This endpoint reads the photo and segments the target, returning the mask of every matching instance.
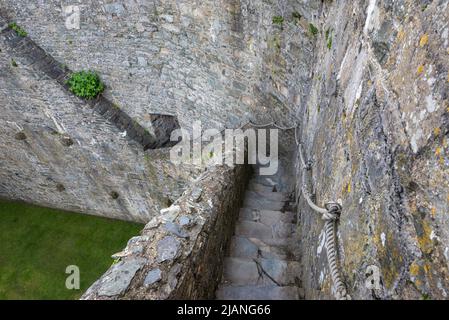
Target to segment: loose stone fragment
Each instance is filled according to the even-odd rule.
[[[149,286],[161,280],[162,278],[162,273],[160,269],[158,267],[157,269],[153,269],[149,271],[144,281],[144,286],[148,287]]]
[[[157,248],[158,257],[158,261],[161,262],[175,258],[179,250],[180,244],[179,240],[178,240],[172,236],[168,236],[159,241]]]
[[[101,286],[98,292],[99,296],[114,296],[122,294],[129,286],[137,271],[143,266],[147,259],[132,259],[127,261],[122,261],[114,265],[110,270],[105,278],[105,282]]]

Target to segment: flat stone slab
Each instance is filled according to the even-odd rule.
[[[255,198],[260,198],[269,200],[274,201],[284,202],[289,199],[288,198],[286,194],[281,192],[272,192],[260,191],[247,191],[245,196],[251,196]]]
[[[269,226],[259,222],[245,221],[239,221],[236,226],[235,235],[238,235],[252,238],[267,239],[279,239],[291,237],[293,234],[295,229],[295,225],[290,223],[277,222],[276,224]]]
[[[274,259],[266,259],[262,258],[256,259],[234,258],[226,258],[224,262],[224,283],[236,285],[274,285],[283,286],[294,285],[296,282],[296,278],[299,277],[300,271],[300,267],[299,262]]]
[[[124,293],[130,284],[136,273],[146,262],[146,259],[141,258],[133,259],[122,261],[114,265],[105,276],[104,281],[100,286],[98,293],[101,296],[116,296]]]
[[[250,180],[249,184],[248,185],[248,190],[253,191],[261,192],[266,193],[273,193],[276,188],[272,186],[267,186],[259,183],[254,180]]]
[[[278,177],[274,176],[256,176],[251,180],[265,186],[270,187],[274,187],[278,185],[278,180],[277,182]]]
[[[297,300],[300,298],[298,288],[295,286],[286,286],[282,287],[274,286],[226,286],[226,285],[219,288],[216,294],[216,298],[220,300]]]
[[[249,194],[245,196],[244,203],[244,207],[256,209],[261,210],[282,211],[285,205],[285,201],[274,201],[260,197],[261,196],[257,197],[251,194]]]
[[[288,258],[288,254],[286,248],[269,246],[265,244],[261,241],[257,239],[238,236],[234,236],[231,240],[230,253],[230,257],[243,258],[251,258],[255,259],[259,258],[287,260]]]
[[[162,261],[170,260],[176,257],[178,253],[181,244],[179,240],[172,236],[166,236],[158,242],[157,247],[157,254],[158,254],[157,258],[159,262],[164,262]]]
[[[288,223],[295,223],[296,218],[295,214],[291,212],[287,212],[273,211],[252,209],[246,208],[242,208],[240,211],[239,218],[240,220],[247,221],[260,222],[266,225],[273,225],[279,222]]]

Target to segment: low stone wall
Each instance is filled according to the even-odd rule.
[[[140,236],[132,238],[124,250],[112,256],[118,260],[106,273],[87,290],[82,299],[97,299],[101,300],[114,299],[212,299],[222,274],[222,263],[234,229],[251,169],[247,166],[240,165],[234,167],[222,166],[210,168],[197,179],[170,208],[161,210],[161,214],[150,221],[145,227]]]

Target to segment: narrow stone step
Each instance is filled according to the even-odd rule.
[[[272,225],[278,222],[291,223],[295,223],[296,218],[295,214],[291,212],[286,212],[274,211],[251,209],[245,208],[240,209],[239,219],[243,221],[247,221],[260,222],[266,225]]]
[[[269,200],[274,201],[284,202],[288,200],[288,196],[284,193],[279,192],[275,192],[255,191],[247,191],[245,196],[248,196],[261,199],[265,199]]]
[[[247,194],[249,195],[245,195],[244,204],[245,207],[256,209],[263,210],[282,211],[285,205],[285,201],[274,201],[260,197],[261,196],[258,197],[252,194]]]
[[[265,186],[270,187],[274,187],[278,185],[277,178],[278,177],[272,176],[256,176],[251,180]]]
[[[299,262],[275,259],[268,259],[260,258],[256,259],[236,258],[230,257],[225,259],[224,263],[223,284],[241,285],[270,285],[285,286],[294,285],[300,273],[300,267]]]
[[[248,186],[248,190],[260,192],[275,192],[276,188],[272,186],[267,186],[259,183],[252,179],[249,183]]]
[[[293,286],[286,286],[282,287],[276,286],[238,286],[226,285],[219,288],[216,293],[216,298],[220,300],[299,300],[299,291],[297,287]]]
[[[276,224],[269,226],[259,222],[245,221],[239,221],[236,226],[235,235],[239,236],[243,236],[251,238],[257,238],[262,240],[269,239],[280,239],[287,238],[291,237],[295,229],[295,225],[290,223],[277,222]]]
[[[278,247],[266,245],[266,244],[258,239],[239,236],[234,236],[231,240],[230,251],[229,253],[230,257],[243,258],[251,258],[255,259],[259,258],[272,259],[287,260],[289,259],[289,255],[286,247]]]

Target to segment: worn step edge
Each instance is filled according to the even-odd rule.
[[[219,300],[299,300],[300,296],[300,288],[293,286],[285,286],[281,287],[277,286],[240,286],[224,285],[220,286],[216,292],[216,298]]]

